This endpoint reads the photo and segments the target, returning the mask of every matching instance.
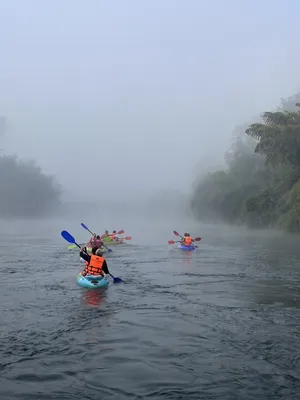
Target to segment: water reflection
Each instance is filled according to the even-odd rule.
[[[82,295],[81,299],[82,303],[83,303],[90,306],[99,306],[104,302],[106,294],[106,288],[103,288],[99,289],[83,289],[82,291]]]

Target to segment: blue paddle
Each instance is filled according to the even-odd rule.
[[[81,226],[86,230],[93,235],[95,234],[89,230],[89,229],[85,224],[81,223]],[[112,249],[110,249],[106,246],[105,246],[103,242],[102,246],[108,250],[108,252],[112,252]]]
[[[77,243],[76,242],[75,238],[68,232],[64,230],[64,231],[61,232],[61,236],[68,242],[72,244],[74,244],[78,247],[81,248],[79,244]],[[116,283],[121,283],[124,281],[121,278],[115,277],[110,273],[108,274],[113,278],[113,282]]]
[[[64,230],[64,231],[61,232],[61,236],[68,242],[75,245],[79,248],[81,248],[81,246],[77,243],[76,242],[73,236],[68,232]]]
[[[113,278],[113,282],[116,283],[123,283],[123,280],[122,279],[118,277],[114,277],[110,272],[109,275]]]

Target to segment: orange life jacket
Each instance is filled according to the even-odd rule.
[[[102,257],[94,255],[90,255],[91,258],[89,264],[87,261],[86,266],[84,272],[88,275],[97,275],[97,276],[101,275],[103,276],[104,274],[102,269],[105,259]]]
[[[186,236],[185,235],[183,244],[186,246],[191,246],[192,244],[192,238],[188,236]]]
[[[116,236],[116,234],[115,233],[111,233],[110,235],[109,233],[109,238],[110,236],[112,240],[114,240]]]

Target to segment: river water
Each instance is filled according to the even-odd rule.
[[[250,399],[300,399],[300,252],[299,239],[272,232],[253,232],[225,227],[203,225],[179,220],[176,225],[162,219],[123,219],[121,225],[110,228],[124,229],[133,239],[131,244],[114,250],[106,259],[112,274],[125,280],[126,284],[112,285],[101,291],[87,291],[76,286],[76,276],[82,266],[77,251],[66,251],[66,244],[60,236],[60,231],[67,228],[80,242],[88,237],[79,224],[86,221],[17,222],[1,224],[1,277],[0,320],[1,324],[0,369],[0,399],[207,399]],[[182,232],[189,229],[194,236],[203,236],[199,250],[190,255],[168,248],[167,241],[174,238],[172,229]]]

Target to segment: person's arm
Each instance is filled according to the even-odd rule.
[[[86,262],[90,262],[91,256],[83,251],[80,252],[80,257],[86,261]]]
[[[104,273],[107,274],[109,274],[109,271],[107,265],[106,260],[104,260],[102,268]]]

